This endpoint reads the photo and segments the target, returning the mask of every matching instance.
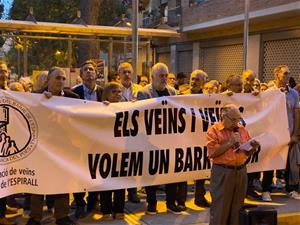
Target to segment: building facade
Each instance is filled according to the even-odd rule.
[[[181,33],[181,38],[173,39],[171,38],[163,42],[158,40],[154,42],[156,61],[160,61],[166,63],[174,73],[183,72],[189,75],[192,70],[199,68],[205,70],[209,75],[210,79],[215,79],[224,81],[229,74],[236,73],[241,73],[243,69],[243,38],[244,8],[245,0],[152,0],[149,4],[149,8],[143,13],[143,27],[150,27],[162,26],[162,22],[175,29]],[[273,79],[273,70],[276,65],[285,64],[290,66],[291,74],[297,81],[300,74],[300,1],[296,0],[250,0],[250,13],[248,55],[247,68],[252,69],[258,73],[261,80],[268,81]]]

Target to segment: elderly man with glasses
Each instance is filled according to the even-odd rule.
[[[210,225],[239,225],[239,210],[243,205],[247,187],[247,170],[245,164],[249,156],[253,154],[258,149],[259,143],[253,139],[250,143],[252,149],[242,149],[242,146],[250,140],[249,132],[240,124],[241,116],[238,107],[232,104],[228,104],[221,109],[221,121],[214,124],[207,132],[207,139],[208,157],[212,160],[211,187],[210,191],[212,198],[212,202],[210,210]]]

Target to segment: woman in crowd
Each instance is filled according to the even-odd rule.
[[[125,189],[120,189],[118,190],[102,191],[100,192],[100,196],[101,208],[103,215],[102,219],[105,220],[112,220],[113,218],[118,219],[123,219],[124,217],[125,195]],[[122,92],[121,85],[118,83],[114,82],[110,82],[104,87],[102,95],[102,100],[104,104],[106,104],[120,102],[122,98]],[[112,195],[114,195],[113,201],[112,199]]]

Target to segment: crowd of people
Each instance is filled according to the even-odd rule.
[[[286,94],[288,122],[291,139],[290,148],[299,141],[299,95],[295,86],[291,85],[289,68],[285,65],[279,65],[274,70],[274,80],[267,83],[260,82],[256,73],[248,68],[240,74],[230,74],[223,83],[210,79],[208,74],[204,71],[199,69],[195,70],[190,74],[188,83],[185,73],[174,74],[170,72],[167,66],[162,63],[158,63],[153,66],[150,77],[143,75],[138,77],[138,83],[133,82],[133,68],[130,63],[124,62],[119,65],[117,72],[110,75],[108,83],[103,86],[97,85],[97,66],[93,61],[87,60],[81,65],[80,72],[81,83],[71,88],[65,89],[66,74],[64,70],[58,67],[51,68],[48,73],[41,73],[34,84],[29,77],[21,77],[18,82],[9,82],[9,72],[5,62],[0,62],[0,89],[5,90],[39,93],[43,94],[48,98],[55,96],[68,97],[101,102],[108,104],[124,101],[133,101],[164,96],[196,94],[215,94],[222,93],[231,96],[237,93],[250,93],[256,96],[269,89],[279,89]],[[286,170],[276,170],[276,183],[273,184],[274,171],[269,171],[250,173],[246,172],[245,162],[249,155],[243,154],[239,157],[232,151],[233,145],[237,142],[243,143],[250,138],[246,130],[240,123],[241,116],[234,105],[224,106],[221,116],[221,121],[208,130],[207,136],[209,156],[213,163],[210,190],[212,198],[212,204],[205,197],[206,192],[204,179],[195,181],[194,194],[194,205],[206,208],[211,207],[211,225],[227,224],[233,225],[238,224],[237,210],[242,206],[245,197],[257,200],[272,201],[271,192],[274,185],[278,188],[284,189],[289,197],[300,200],[299,187],[299,180],[291,181],[290,176],[292,172],[289,159]],[[83,218],[89,213],[100,209],[103,215],[102,220],[123,219],[126,194],[125,188],[116,190],[82,193],[74,193],[75,215],[76,219]],[[178,215],[187,210],[185,203],[187,199],[187,182],[165,184],[167,211]],[[66,225],[78,224],[68,216],[70,207],[69,202],[69,194],[48,195],[46,201],[49,209],[54,208],[54,215],[57,224]],[[30,210],[30,217],[26,225],[39,225],[42,218],[44,196],[26,194],[24,209]],[[147,209],[146,214],[153,215],[157,214],[157,202],[156,193],[159,186],[144,187],[146,194]],[[7,206],[15,206],[14,197],[0,198],[0,225],[11,225],[16,223],[5,218]],[[141,200],[136,188],[127,189],[127,200],[138,205]],[[218,131],[223,139],[221,144],[214,137]],[[239,139],[235,136],[233,130],[236,126],[241,134]],[[253,143],[253,151],[257,150],[259,143]],[[235,183],[236,179],[242,180],[238,187]],[[227,161],[228,157],[233,157],[231,161]],[[225,176],[222,180],[215,178]],[[238,191],[227,194],[234,189]],[[225,175],[224,171],[229,171]],[[86,200],[83,198],[88,195]]]

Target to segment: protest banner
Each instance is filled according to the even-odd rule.
[[[226,103],[233,103],[237,105],[242,113],[243,118],[241,122],[245,125],[251,136],[259,138],[261,145],[260,151],[249,158],[248,171],[252,172],[285,168],[288,148],[289,137],[286,108],[285,95],[277,90],[261,93],[258,97],[250,94],[236,94],[229,96],[223,94],[215,95],[192,95],[163,97],[133,102],[123,102],[106,105],[102,103],[59,97],[46,98],[43,94],[35,94],[4,91],[0,92],[0,126],[1,134],[0,149],[0,197],[18,193],[32,193],[45,194],[66,193],[127,188],[153,185],[206,178],[210,176],[211,163],[207,155],[206,140],[205,136],[207,130],[212,124],[220,119],[220,110]]]

